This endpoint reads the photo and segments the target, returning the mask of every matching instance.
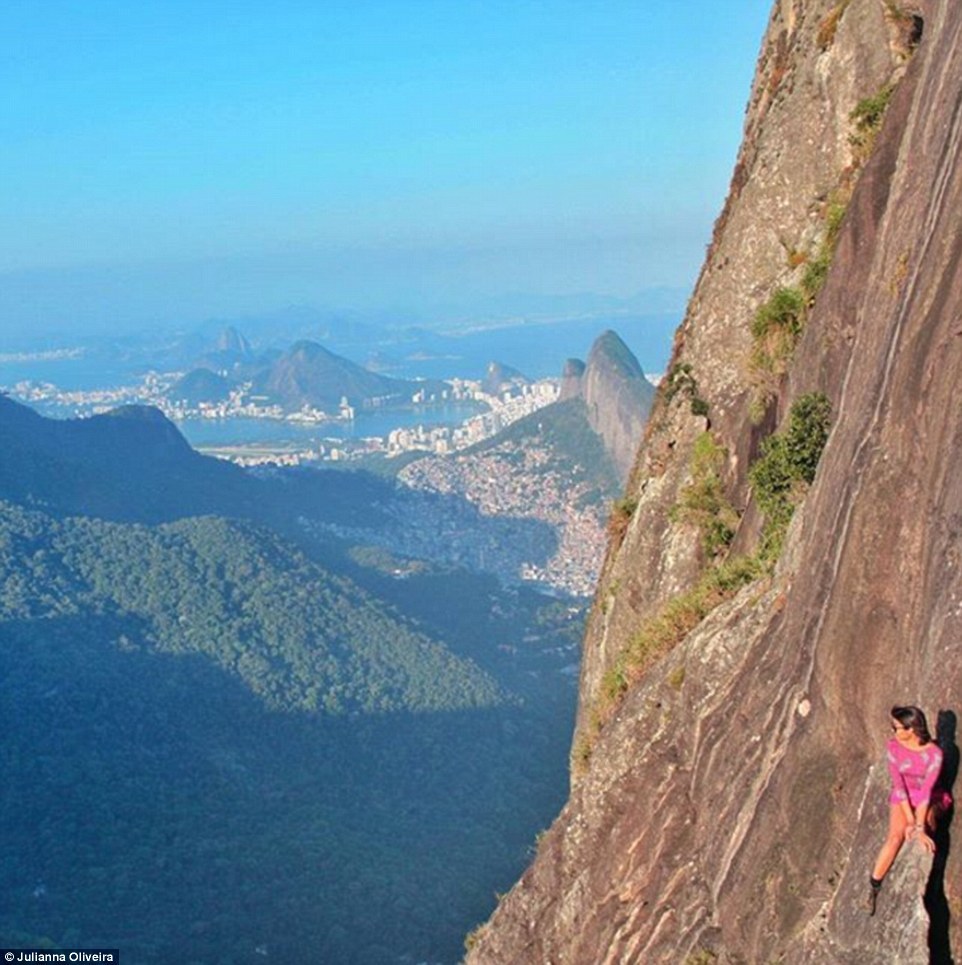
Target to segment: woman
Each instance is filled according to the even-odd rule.
[[[946,792],[936,792],[935,787],[942,765],[943,753],[930,735],[924,713],[916,706],[895,706],[891,712],[892,737],[887,744],[888,767],[892,782],[892,789],[889,796],[890,814],[888,835],[872,871],[866,907],[871,916],[875,913],[876,902],[884,877],[889,870],[904,842],[914,839],[930,853],[935,853],[935,844],[929,832],[935,828],[936,812],[944,803],[941,799]]]

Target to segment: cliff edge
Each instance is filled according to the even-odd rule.
[[[944,829],[934,864],[912,850],[902,854],[872,919],[860,908],[867,877],[886,830],[886,778],[883,755],[890,706],[918,702],[937,723],[952,782],[958,763],[955,728],[962,690],[962,581],[962,420],[956,394],[962,373],[962,9],[952,0],[910,4],[879,0],[778,0],[764,38],[732,184],[619,509],[585,640],[571,797],[524,876],[470,941],[470,963],[948,962],[961,946],[962,873]]]

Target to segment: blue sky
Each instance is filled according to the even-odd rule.
[[[674,0],[670,3],[567,0],[312,0],[308,2],[49,0],[6,6],[0,50],[0,152],[5,180],[0,199],[0,328],[116,329],[265,310],[292,302],[372,308],[457,303],[510,291],[631,293],[656,285],[690,287],[725,194],[741,132],[745,102],[771,0]]]

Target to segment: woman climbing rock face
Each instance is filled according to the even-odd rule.
[[[887,759],[892,788],[889,797],[890,812],[888,835],[880,851],[870,878],[870,885],[865,907],[871,916],[875,913],[877,899],[882,883],[904,842],[913,840],[930,853],[935,853],[935,843],[930,835],[940,811],[946,809],[947,792],[935,790],[944,755],[930,735],[924,713],[916,706],[895,706],[891,712],[892,737],[887,744]]]

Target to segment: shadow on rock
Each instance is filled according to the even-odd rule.
[[[923,899],[930,919],[928,940],[931,965],[953,965],[950,936],[950,910],[944,887],[945,871],[951,850],[951,827],[954,816],[954,806],[950,803],[947,808],[940,809],[934,834],[936,852]],[[952,793],[959,769],[960,751],[956,742],[957,714],[950,710],[940,710],[937,717],[936,740],[943,753],[943,765],[938,784],[938,794],[952,801]]]

